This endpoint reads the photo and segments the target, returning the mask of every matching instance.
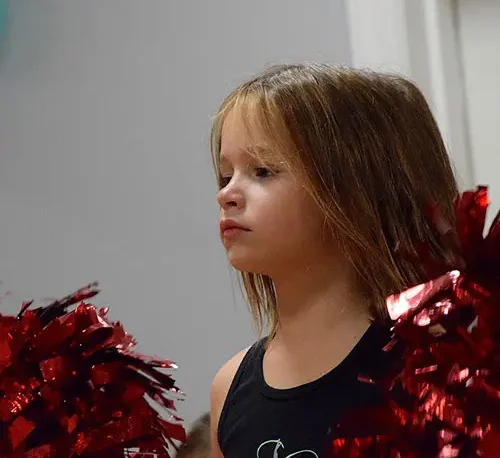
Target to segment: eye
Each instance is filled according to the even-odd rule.
[[[219,179],[219,186],[221,189],[227,187],[230,182],[232,178],[232,176],[220,176]]]
[[[267,168],[263,167],[258,167],[255,169],[255,173],[257,177],[262,178],[268,178],[276,174],[276,172],[274,172]]]

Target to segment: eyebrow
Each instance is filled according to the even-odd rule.
[[[247,148],[243,149],[239,149],[238,152],[252,156],[256,156],[266,161],[271,160],[276,156],[273,152],[269,147],[265,146],[260,146],[256,145],[258,146],[254,146]],[[230,161],[225,154],[221,153],[219,157],[219,164],[221,165],[225,164]]]
[[[270,156],[274,156],[274,154],[272,150],[267,146],[261,146],[257,145],[247,149],[246,152],[250,154],[255,154],[264,159],[265,159]]]

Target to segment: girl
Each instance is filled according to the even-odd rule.
[[[226,98],[215,118],[212,134],[212,150],[220,187],[219,194],[221,238],[232,266],[240,272],[247,298],[258,329],[268,328],[268,336],[230,359],[214,377],[211,395],[213,457],[250,458],[321,457],[335,434],[335,425],[349,412],[382,402],[376,387],[358,381],[358,374],[374,374],[385,367],[381,349],[388,339],[385,297],[423,280],[423,273],[405,257],[416,240],[427,241],[437,254],[443,252],[426,217],[428,204],[439,203],[445,216],[451,219],[453,203],[458,191],[445,146],[426,101],[416,86],[402,77],[315,64],[274,66],[237,88]]]

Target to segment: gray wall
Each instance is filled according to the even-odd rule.
[[[118,317],[138,340],[142,351],[172,358],[181,365],[176,377],[189,398],[179,409],[188,422],[208,406],[209,384],[216,370],[228,357],[254,339],[249,317],[237,287],[231,287],[231,275],[218,239],[215,188],[207,146],[210,118],[222,98],[236,83],[269,63],[294,60],[315,60],[349,63],[349,50],[343,0],[209,0],[10,0],[10,27],[0,55],[0,277],[3,291],[13,290],[12,296],[2,299],[2,312],[13,312],[22,299],[59,296],[89,281],[99,280],[104,291],[98,302],[112,305],[112,318]]]
[[[500,41],[500,2],[493,2],[486,0],[459,0],[457,4],[460,39],[462,50],[464,81],[467,104],[466,118],[468,122],[472,168],[474,176],[474,185],[481,184],[489,186],[491,204],[488,218],[490,223],[500,209],[500,182],[498,178],[500,170],[500,138],[498,134],[498,127],[500,123],[500,88],[498,84],[498,76],[500,69],[500,55],[498,48]]]

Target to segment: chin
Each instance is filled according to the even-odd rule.
[[[269,269],[266,269],[267,264],[269,263],[269,259],[265,259],[262,257],[255,256],[255,252],[253,255],[249,253],[238,253],[230,249],[227,254],[229,261],[233,268],[239,271],[244,272],[258,274],[268,275]]]

